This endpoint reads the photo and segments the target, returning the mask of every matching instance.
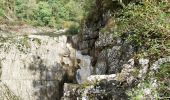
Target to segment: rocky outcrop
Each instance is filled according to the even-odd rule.
[[[59,100],[63,94],[63,85],[65,82],[72,83],[83,82],[87,77],[91,75],[90,70],[91,70],[90,65],[91,65],[89,56],[83,56],[80,52],[73,48],[71,44],[68,41],[68,37],[64,35],[59,36],[55,37],[53,36],[29,34],[30,35],[18,35],[13,33],[13,35],[5,34],[5,32],[1,32],[0,43],[0,59],[1,63],[0,70],[1,68],[0,77],[0,82],[1,86],[0,93],[0,97],[4,100],[9,99],[7,100],[12,100],[13,97],[17,97],[21,99],[18,100]],[[6,93],[10,93],[8,98],[6,97]]]
[[[99,38],[97,38],[92,47],[94,48],[89,48],[86,50],[91,50],[92,62],[91,62],[94,68],[94,74],[113,74],[121,71],[122,68],[120,67],[124,64],[127,63],[127,62],[133,54],[135,50],[135,46],[134,48],[133,44],[124,42],[124,40],[120,38],[113,38],[113,35],[109,33],[103,33],[99,32]],[[86,44],[81,44],[82,46],[90,44],[91,43],[84,43]],[[81,51],[84,52],[84,50]],[[90,39],[89,42],[91,41]]]
[[[85,86],[81,85],[66,84],[64,86],[65,93],[63,99],[66,100],[80,100],[78,99],[83,100],[109,100],[120,99],[125,100],[127,97],[124,92],[125,90],[120,83],[120,82],[117,81],[113,79],[109,81],[110,80],[104,79],[99,82],[98,83]]]
[[[75,97],[77,100],[81,99],[86,100],[119,100],[119,99],[123,100],[127,100],[128,98],[126,92],[130,87],[131,89],[134,85],[138,84],[138,78],[139,73],[136,72],[138,71],[134,65],[134,59],[130,59],[127,64],[122,65],[124,66],[120,73],[107,75],[92,75],[87,78],[87,81],[82,84],[78,85],[74,84],[64,84],[64,95],[63,99],[66,100],[75,100]],[[143,71],[143,69],[139,70],[142,71]]]
[[[102,27],[104,29],[107,23],[108,25],[110,16],[118,9],[122,7],[131,1],[139,1],[137,0],[95,0],[95,4],[93,9],[87,18],[83,26],[81,34],[74,36],[66,36],[55,32],[51,34],[36,34],[33,32],[31,36],[31,34],[21,35],[1,34],[0,41],[0,78],[0,98],[4,99],[15,98],[23,100],[60,100],[58,99],[68,100],[127,100],[128,98],[126,91],[130,90],[135,86],[140,86],[147,76],[149,72],[149,74],[153,75],[157,72],[159,68],[162,63],[169,62],[169,57],[160,59],[154,63],[150,67],[150,59],[143,58],[139,59],[136,59],[133,54],[137,49],[133,43],[125,41],[127,37],[130,33],[126,33],[120,37],[114,38],[113,36],[114,32],[109,34],[109,31],[102,31]],[[149,97],[153,97],[151,93],[151,89],[147,89],[143,92]],[[157,86],[156,79],[152,78],[151,81],[153,86]]]
[[[92,57],[92,61],[91,61],[94,71],[93,69],[93,74],[113,74],[121,71],[122,68],[120,67],[128,61],[133,53],[135,48],[134,47],[132,43],[126,43],[124,42],[126,37],[127,36],[125,36],[118,38],[113,38],[113,35],[108,32],[104,32],[100,31],[105,27],[109,20],[109,19],[115,11],[123,7],[123,4],[128,4],[128,3],[133,0],[121,0],[123,1],[115,0],[96,0],[93,8],[86,20],[83,26],[82,33],[80,36],[80,38],[78,44],[78,49],[85,55],[89,55]]]
[[[136,59],[131,59],[136,50],[137,49],[133,43],[129,42],[126,41],[126,39],[129,34],[130,33],[125,33],[125,34],[118,38],[114,38],[113,35],[115,33],[109,33],[109,31],[102,31],[102,27],[103,28],[109,23],[109,19],[114,12],[118,9],[127,4],[131,1],[134,1],[132,0],[122,0],[122,3],[118,0],[96,0],[95,5],[95,6],[92,11],[87,18],[85,23],[84,24],[82,32],[79,36],[78,44],[78,48],[84,56],[85,55],[90,55],[92,58],[91,63],[93,68],[93,72],[91,76],[87,78],[87,81],[79,85],[75,84],[65,84],[64,87],[64,95],[63,99],[66,100],[73,100],[77,99],[88,100],[125,100],[129,99],[125,92],[130,88],[132,88],[138,84],[140,79],[141,80],[145,78],[142,77],[146,77],[147,70],[149,66],[148,64],[150,60],[146,59],[141,59],[137,62]],[[135,66],[136,62],[139,66],[143,66],[139,68]]]
[[[67,75],[68,79],[67,80],[71,82],[74,76],[74,62],[70,59],[75,59],[74,56],[75,51],[71,51],[66,43],[66,37],[64,37],[64,36],[52,39],[53,38],[48,37],[29,35],[31,36],[20,36],[12,37],[11,39],[3,37],[0,38],[6,40],[5,43],[1,43],[2,47],[1,48],[1,60],[2,72],[1,79],[2,83],[6,85],[15,95],[19,96],[24,100],[46,100],[48,99],[53,100],[56,98],[60,99],[59,98],[60,92],[59,94],[60,85],[63,80],[64,75]],[[70,70],[70,72],[68,72],[68,67]],[[63,67],[62,64],[66,64]]]
[[[149,71],[149,61],[148,59],[144,59],[142,58],[138,60],[138,63],[140,67],[136,67],[135,65],[135,61],[134,59],[130,59],[127,63],[123,65],[123,68],[120,73],[113,74],[107,75],[92,75],[87,78],[87,81],[80,85],[74,84],[65,83],[64,86],[64,95],[63,100],[109,100],[127,100],[131,98],[127,95],[129,91],[131,91],[136,85],[138,88],[142,87],[141,93],[142,92],[143,94],[145,96],[142,96],[142,94],[139,94],[143,97],[138,97],[140,99],[144,99],[148,98],[151,99],[155,99],[155,95],[158,95],[154,93],[159,88],[159,84],[157,83],[157,79],[153,77],[157,74],[161,64],[170,62],[169,57],[165,57],[167,58],[161,58],[152,64]],[[149,76],[149,83],[150,87],[144,88],[141,86],[145,86],[146,83],[143,83],[144,80],[147,75],[148,71],[150,75]]]

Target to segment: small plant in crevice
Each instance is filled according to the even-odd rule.
[[[20,38],[17,40],[15,40],[16,43],[15,44],[18,50],[24,53],[27,53],[29,51],[30,45],[28,41],[29,41],[29,38],[27,36],[23,36],[25,37]]]
[[[67,31],[66,33],[71,35],[75,35],[79,33],[79,26],[77,25],[71,25]]]

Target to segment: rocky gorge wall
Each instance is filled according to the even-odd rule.
[[[130,99],[126,92],[133,90],[135,86],[142,88],[143,93],[140,99],[144,100],[147,98],[154,100],[155,92],[158,89],[159,85],[155,77],[148,77],[156,75],[159,71],[161,64],[163,64],[170,61],[170,57],[160,58],[156,61],[152,61],[148,58],[140,58],[136,59],[134,55],[136,48],[134,44],[130,42],[125,42],[129,33],[125,33],[125,36],[113,37],[114,33],[110,33],[109,31],[101,31],[110,23],[110,19],[113,13],[114,13],[123,6],[127,4],[131,1],[140,1],[138,0],[96,0],[94,7],[87,17],[82,27],[81,33],[73,36],[69,36],[64,34],[59,34],[56,32],[51,32],[47,34],[45,32],[41,32],[41,34],[35,34],[35,33],[23,35],[17,35],[11,36],[11,33],[1,32],[0,57],[1,64],[0,69],[0,100],[20,100],[126,100]],[[146,84],[142,82],[147,78],[150,87],[144,88],[143,87]]]
[[[138,88],[142,88],[140,92],[142,92],[139,97],[135,100],[147,99],[154,100],[157,95],[156,93],[159,87],[157,80],[154,75],[159,74],[158,70],[160,69],[161,64],[169,62],[169,57],[161,58],[156,61],[156,65],[154,65],[153,61],[148,58],[140,58],[136,59],[134,55],[137,51],[138,48],[131,42],[127,42],[127,36],[130,35],[128,32],[119,37],[114,38],[114,30],[112,30],[112,33],[108,31],[102,31],[103,28],[107,28],[112,29],[108,24],[113,23],[108,20],[112,18],[114,13],[130,2],[138,3],[141,0],[96,0],[93,8],[87,17],[83,25],[82,32],[79,36],[79,40],[78,43],[73,41],[73,44],[76,45],[78,50],[80,50],[83,55],[89,55],[93,58],[91,60],[92,70],[92,75],[86,79],[86,81],[81,84],[74,84],[64,83],[64,93],[63,100],[126,100],[130,99],[128,94],[130,90],[131,94],[133,89]],[[147,84],[143,82],[146,78],[149,83],[148,88],[143,88]],[[155,69],[151,69],[155,67],[154,66],[158,67]],[[133,91],[134,93],[139,91]]]
[[[121,4],[126,4],[130,2],[132,0],[125,0],[121,1],[117,0],[112,1],[110,0],[96,0],[95,5],[89,15],[85,21],[85,22],[82,29],[82,33],[79,35],[80,39],[77,45],[78,45],[78,50],[80,50],[84,55],[88,55],[92,56],[92,65],[94,68],[94,74],[113,74],[117,72],[120,72],[121,68],[118,68],[118,66],[122,66],[125,63],[130,59],[130,57],[135,49],[133,45],[134,44],[126,43],[124,42],[126,37],[121,38],[114,38],[112,33],[106,32],[101,32],[102,28],[104,28],[109,22],[110,17],[111,19],[112,14],[116,12],[116,10],[121,9],[121,8],[123,5]]]
[[[108,33],[101,33],[100,29],[105,26],[112,12],[121,7],[121,3],[117,1],[101,0],[96,0],[96,5],[91,13],[87,18],[84,25],[83,24],[82,33],[76,36],[72,36],[58,35],[54,33],[50,34],[36,34],[35,33],[23,35],[17,35],[11,36],[10,31],[7,36],[6,33],[2,32],[1,39],[1,78],[1,98],[4,99],[34,100],[59,100],[62,95],[64,100],[76,100],[76,98],[82,99],[89,100],[91,96],[95,99],[109,100],[113,98],[112,94],[114,94],[115,98],[119,98],[119,97],[126,98],[125,91],[126,86],[122,87],[119,81],[120,80],[116,80],[116,74],[121,72],[124,64],[128,63],[129,60],[134,50],[133,46],[124,42],[121,38],[113,38],[112,34]],[[100,82],[99,87],[93,85],[96,84],[96,79]],[[113,88],[111,93],[109,88]],[[103,95],[109,93],[107,97]],[[131,81],[136,79],[134,77]],[[105,90],[107,92],[100,92]],[[98,88],[102,86],[102,89]],[[87,95],[88,91],[90,94]],[[87,85],[83,84],[87,83]]]
[[[50,36],[49,34],[44,35],[38,34],[40,35],[32,34],[22,35],[18,35],[15,33],[9,33],[1,30],[0,45],[1,45],[0,50],[0,59],[1,63],[0,72],[0,100],[59,100],[63,94],[63,83],[82,83],[87,77],[91,75],[91,65],[90,60],[92,59],[88,56],[85,56],[75,49],[72,46],[68,41],[68,36],[64,35],[58,35],[53,33],[54,36]]]

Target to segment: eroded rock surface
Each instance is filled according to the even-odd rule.
[[[90,77],[90,72],[85,72],[90,70],[90,57],[85,57],[80,53],[73,48],[71,44],[67,42],[67,36],[61,35],[62,36],[53,37],[42,35],[24,35],[26,36],[21,35],[17,36],[18,35],[9,35],[4,34],[0,38],[0,46],[1,44],[0,53],[1,68],[0,72],[1,78],[0,78],[2,86],[6,86],[11,93],[18,97],[22,100],[59,100],[63,93],[63,86],[64,82],[71,82],[75,83],[79,80],[81,82],[85,80],[89,75]],[[76,72],[79,68],[79,77],[76,81]],[[0,95],[4,95],[7,91],[2,90]],[[9,97],[7,98],[2,96],[3,100],[8,99],[13,100]]]

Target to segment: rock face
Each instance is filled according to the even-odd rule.
[[[160,59],[156,62],[150,68],[149,63],[150,65],[149,59],[140,59],[136,61],[133,56],[136,48],[132,43],[125,42],[127,33],[123,36],[119,38],[114,38],[112,34],[107,32],[102,32],[101,30],[107,23],[109,18],[114,11],[118,8],[122,8],[121,2],[117,1],[122,1],[126,4],[131,1],[137,1],[139,0],[95,0],[96,4],[93,11],[89,14],[83,27],[82,33],[76,36],[67,37],[63,35],[61,36],[54,34],[53,33],[52,37],[43,35],[11,36],[11,34],[5,35],[3,33],[0,39],[0,100],[8,100],[12,98],[23,100],[60,100],[62,96],[62,100],[127,100],[128,98],[126,91],[132,88],[138,84],[142,80],[144,80],[149,69],[152,73],[148,74],[154,74],[159,68],[161,63],[169,62],[170,57],[166,58]],[[151,91],[146,89],[146,94],[150,95]],[[157,85],[155,79],[154,79],[153,83]],[[135,66],[136,62],[139,67]]]
[[[125,90],[125,88],[122,88],[120,82],[113,80],[115,79],[109,80],[106,79],[102,80],[94,85],[95,84],[86,86],[85,87],[71,84],[65,84],[64,86],[64,90],[66,91],[64,95],[65,97],[62,98],[65,100],[117,100],[121,99],[122,100],[126,100],[127,97],[124,92]]]
[[[95,63],[96,74],[112,74],[120,72],[122,68],[121,68],[123,64],[127,63],[128,59],[129,60],[133,53],[134,51],[134,47],[130,44],[126,43],[125,44],[123,40],[119,38],[115,39],[113,38],[112,34],[104,33],[99,33],[99,37],[95,43],[95,55],[96,65]],[[100,70],[103,69],[105,70]]]
[[[4,34],[0,38],[0,46],[1,44],[0,53],[0,59],[1,63],[0,70],[1,68],[0,75],[0,93],[2,100],[10,99],[11,100],[17,97],[21,100],[59,100],[63,93],[62,91],[64,82],[72,82],[74,83],[79,82],[83,82],[90,74],[90,57],[81,55],[81,53],[77,51],[72,47],[70,43],[67,42],[67,36],[61,35],[63,36],[54,37],[37,35],[33,35],[19,36],[15,35],[13,36],[9,35]],[[5,93],[10,93],[8,95]],[[76,76],[76,72],[78,73]],[[78,77],[77,79],[76,81],[76,77]],[[12,94],[13,96],[9,95]]]
[[[108,20],[112,13],[123,6],[121,1],[120,3],[119,0],[95,0],[95,4],[93,9],[87,18],[82,31],[82,34],[79,35],[78,45],[78,49],[80,50],[83,55],[89,55],[92,57],[91,62],[92,67],[93,67],[92,71],[94,75],[88,77],[86,82],[84,82],[80,85],[72,84],[65,84],[64,87],[64,95],[63,99],[66,100],[76,100],[74,99],[81,100],[116,100],[123,99],[121,100],[127,99],[125,92],[128,87],[134,85],[136,80],[138,76],[134,76],[130,74],[135,72],[134,64],[134,60],[130,60],[135,50],[135,48],[132,43],[129,43],[125,42],[126,36],[125,36],[118,38],[113,38],[113,34],[106,32],[102,32],[101,29],[107,24]],[[124,0],[122,1],[126,4],[132,0]]]
[[[108,17],[109,19],[109,8],[107,9],[103,8],[105,0],[104,1],[100,0],[96,0],[96,5],[100,7],[95,8],[93,17],[89,17],[92,19],[87,19],[87,20],[84,26],[82,33],[79,37],[81,38],[78,42],[78,48],[84,56],[85,55],[89,55],[91,56],[92,74],[90,77],[88,77],[86,81],[79,85],[77,84],[70,84],[68,83],[64,84],[64,94],[63,99],[66,100],[117,100],[122,99],[120,100],[125,100],[128,98],[125,92],[129,87],[133,87],[133,84],[136,84],[137,76],[130,75],[132,74],[130,73],[135,73],[136,69],[135,67],[134,69],[134,59],[130,60],[129,60],[133,54],[135,49],[132,43],[128,43],[123,40],[127,37],[117,38],[113,38],[113,35],[109,33],[100,31],[105,25],[107,22]]]
[[[123,65],[123,68],[120,73],[113,74],[107,75],[92,75],[88,77],[86,82],[80,85],[74,84],[65,83],[64,86],[64,95],[63,99],[66,100],[126,100],[130,99],[127,94],[127,91],[132,89],[134,86],[138,86],[139,88],[142,84],[144,87],[144,83],[140,82],[143,80],[144,80],[147,75],[146,72],[148,72],[154,76],[160,67],[160,64],[167,62],[170,62],[169,57],[166,58],[162,58],[155,62],[154,62],[151,68],[155,68],[153,66],[157,66],[158,69],[150,69],[150,71],[148,71],[148,66],[149,60],[147,59],[139,59],[138,61],[140,68],[135,67],[135,63],[134,59],[130,59],[127,63]],[[151,99],[154,99],[155,96],[152,93],[154,90],[151,89],[158,89],[157,79],[152,77],[150,80],[151,87],[142,89],[143,93],[144,93],[145,97],[142,97],[138,98],[141,99],[146,99],[145,96],[146,97]]]
[[[128,64],[124,64],[124,67],[120,73],[107,75],[92,75],[88,77],[86,83],[80,84],[82,85],[70,84],[64,84],[64,95],[63,99],[66,100],[75,100],[76,97],[76,100],[120,100],[127,100],[128,98],[127,94],[126,96],[126,91],[130,85],[131,87],[133,83],[134,85],[136,78],[137,80],[137,76],[133,76],[131,73],[135,72],[134,61],[132,58],[129,62],[128,60]]]
[[[126,36],[121,38],[117,38],[115,39],[111,33],[105,32],[101,32],[101,29],[105,27],[108,22],[108,21],[111,16],[117,9],[121,8],[123,3],[126,4],[133,0],[120,0],[122,1],[116,0],[96,0],[94,5],[93,9],[87,18],[83,28],[82,33],[80,36],[80,39],[78,43],[78,49],[85,55],[89,55],[92,57],[92,61],[91,61],[93,68],[93,74],[113,74],[121,71],[121,66],[126,63],[130,58],[134,50],[133,44],[129,43],[125,43],[125,40]]]

